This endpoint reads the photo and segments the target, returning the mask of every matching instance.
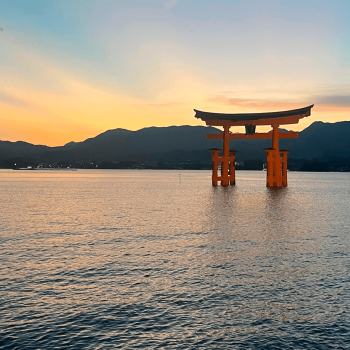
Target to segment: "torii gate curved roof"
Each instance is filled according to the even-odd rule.
[[[298,109],[283,111],[274,112],[254,113],[242,113],[236,114],[216,113],[200,111],[195,109],[193,110],[196,112],[195,117],[202,120],[206,122],[207,125],[219,125],[228,124],[233,126],[237,126],[250,124],[259,125],[284,124],[294,124],[298,123],[300,119],[311,115],[311,109],[314,105],[309,106]]]

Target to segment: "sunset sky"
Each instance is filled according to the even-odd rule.
[[[93,0],[0,0],[0,140],[21,140],[37,144],[62,145],[70,141],[80,141],[109,129],[122,128],[133,130],[151,126],[188,125],[203,125],[202,121],[195,119],[193,109],[230,113],[284,110],[315,104],[311,117],[303,119],[299,124],[287,128],[300,131],[316,120],[333,122],[350,119],[350,0]]]

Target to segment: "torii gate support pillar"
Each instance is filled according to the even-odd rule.
[[[230,159],[229,148],[229,142],[230,140],[229,135],[229,131],[230,127],[228,126],[224,126],[224,134],[223,149],[221,167],[221,185],[224,186],[228,186],[230,182],[229,175],[229,163]]]
[[[223,136],[224,140],[223,154],[220,157],[218,154],[221,150],[217,148],[209,149],[212,153],[212,166],[213,170],[212,175],[212,185],[217,186],[220,180],[222,186],[235,185],[235,159],[237,151],[235,150],[229,150],[229,127],[224,130]],[[218,176],[218,165],[219,161],[221,164],[221,174],[222,175]]]
[[[266,187],[287,187],[287,154],[290,152],[287,150],[279,150],[278,139],[278,125],[272,125],[273,129],[272,134],[273,143],[272,141],[272,148],[268,148],[264,149],[267,154],[267,178]]]
[[[273,187],[274,185],[274,151],[276,151],[272,148],[266,148],[264,149],[267,154],[267,179],[266,186],[269,187]]]
[[[290,152],[287,150],[281,150],[280,152],[282,155],[281,159],[282,167],[282,185],[283,187],[287,187],[287,154]]]
[[[280,125],[272,125],[273,130],[272,131],[272,148],[274,149],[273,154],[273,159],[274,157],[273,164],[273,186],[276,187],[282,187],[282,178],[281,161],[279,148],[278,135],[278,126]]]
[[[230,159],[229,173],[230,185],[235,185],[235,158],[237,151],[235,150],[230,150],[229,152],[230,156],[229,161]]]
[[[220,149],[214,148],[209,150],[212,152],[212,166],[213,170],[212,177],[212,185],[217,187],[218,181],[220,179],[222,178],[218,177],[218,165],[219,159],[221,159],[218,155]]]

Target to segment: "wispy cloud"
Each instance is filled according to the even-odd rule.
[[[4,103],[4,104],[27,109],[32,110],[36,108],[31,104],[20,98],[6,94],[0,91],[0,103]]]
[[[185,103],[175,102],[169,102],[165,103],[146,103],[136,104],[133,106],[143,108],[147,107],[152,108],[174,108],[185,105],[183,104]]]
[[[224,93],[208,97],[206,100],[219,106],[228,106],[245,110],[252,110],[259,109],[261,110],[277,108],[284,108],[301,107],[304,105],[314,104],[321,107],[348,108],[350,107],[350,94],[339,90],[319,91],[316,93],[312,93],[312,91],[306,91],[302,94],[298,93],[289,93],[288,96],[280,96],[278,91],[272,92],[276,97],[267,98],[245,98],[229,97],[235,94]]]
[[[178,0],[169,0],[163,5],[168,9],[169,9],[175,6],[178,2]]]
[[[350,107],[350,95],[346,95],[341,94],[337,95],[333,95],[317,96],[315,98],[315,103],[325,106],[344,107]]]
[[[211,97],[207,98],[207,101],[215,104],[222,105],[231,106],[229,107],[239,108],[243,110],[254,110],[258,109],[263,110],[272,109],[270,110],[277,109],[300,107],[300,103],[305,103],[304,101],[300,101],[296,102],[265,99],[259,99],[249,98],[246,99],[242,98],[232,98],[222,95],[218,95]]]

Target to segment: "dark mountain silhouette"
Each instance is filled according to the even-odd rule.
[[[22,142],[16,142],[0,141],[0,159],[23,157],[35,159],[39,162],[57,162],[61,160],[88,159],[93,159],[98,162],[107,161],[124,161],[128,160],[145,161],[154,161],[169,157],[176,159],[191,157],[191,158],[202,157],[210,159],[210,153],[207,148],[214,147],[219,147],[222,142],[218,141],[205,140],[207,132],[218,133],[221,131],[212,127],[196,126],[172,126],[170,127],[154,127],[146,128],[136,131],[131,131],[123,129],[118,129],[110,130],[81,142],[70,142],[63,146],[58,147],[38,146]]]
[[[207,132],[220,132],[218,129],[199,126],[195,127],[187,126],[158,127],[145,128],[137,131],[132,131],[121,129],[109,130],[93,138],[90,138],[82,142],[73,144],[64,145],[64,151],[68,150],[72,154],[73,158],[92,158],[100,161],[107,160],[126,160],[131,157],[134,158],[151,157],[155,154],[177,150],[188,151],[196,150],[210,147],[211,142],[205,136]],[[217,146],[220,143],[216,142]]]
[[[29,154],[38,154],[47,150],[49,147],[41,145],[34,145],[26,142],[20,141],[15,142],[5,141],[0,141],[0,159],[2,158],[23,157],[27,156]]]
[[[350,121],[345,121],[343,122],[331,123],[315,122],[301,132],[290,154],[291,157],[296,157],[310,159],[319,159],[337,156],[338,157],[350,157]]]
[[[51,147],[18,141],[19,142],[0,141],[0,161],[11,159],[29,159],[33,162],[44,163],[56,163],[63,160],[70,161],[81,159],[93,159],[96,163],[129,161],[144,162],[157,162],[161,161],[178,163],[183,162],[196,162],[210,165],[211,159],[211,154],[207,149],[216,147],[222,148],[222,140],[206,140],[206,133],[219,133],[220,130],[212,127],[198,126],[172,126],[170,127],[152,127],[134,131],[122,129],[109,130],[94,137],[81,142],[70,142],[63,146],[57,147]],[[350,158],[350,122],[325,123],[317,121],[299,133],[299,139],[280,139],[280,148],[290,149],[289,158],[295,158],[324,161],[339,159]],[[230,148],[238,150],[237,161],[242,162],[249,160],[258,160],[265,161],[266,155],[263,149],[271,146],[271,140],[231,140]]]

